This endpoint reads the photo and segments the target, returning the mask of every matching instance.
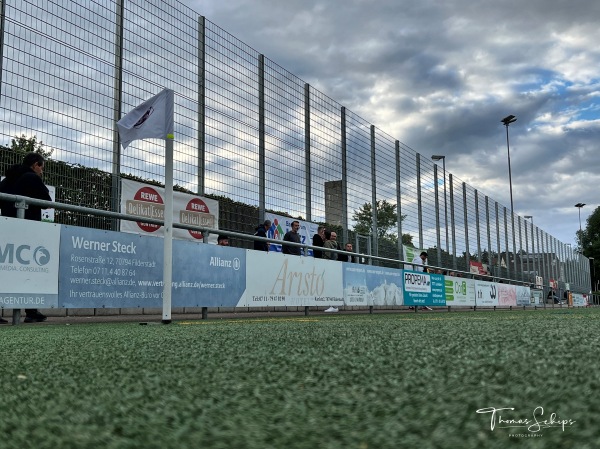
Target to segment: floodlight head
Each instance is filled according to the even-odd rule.
[[[523,217],[526,219],[531,219],[534,217],[532,216],[528,215]]]
[[[581,208],[587,204],[583,203],[578,203],[574,205],[576,206],[574,207]]]
[[[502,123],[506,126],[507,126],[511,123],[515,122],[517,120],[516,116],[512,115],[509,115],[501,120]]]
[[[432,155],[431,158],[432,160],[437,161],[444,159],[445,159],[445,156],[443,155]]]

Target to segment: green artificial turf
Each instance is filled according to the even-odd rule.
[[[322,316],[301,318],[215,320],[143,326],[136,323],[21,326],[0,329],[2,395],[0,399],[0,447],[5,448],[367,448],[439,448],[574,447],[579,449],[600,447],[600,433],[596,417],[600,416],[600,361],[600,310],[439,313]],[[513,407],[518,416],[529,419],[537,406],[544,406],[544,420],[554,411],[558,418],[576,421],[564,430],[555,427],[541,430],[534,438],[530,432],[503,428],[490,429],[490,415],[475,412],[484,407]],[[510,437],[512,433],[528,434],[524,437]]]

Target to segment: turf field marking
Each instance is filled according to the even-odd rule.
[[[185,325],[195,325],[218,324],[224,323],[233,324],[260,323],[265,322],[281,322],[285,321],[292,322],[317,322],[321,320],[314,318],[267,318],[265,319],[242,319],[222,320],[200,321],[187,321],[179,322],[176,324]]]

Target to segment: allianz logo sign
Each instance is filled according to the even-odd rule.
[[[13,264],[17,263],[23,265],[28,265],[35,264],[39,266],[46,266],[50,261],[50,252],[45,247],[41,246],[35,247],[32,251],[32,247],[28,245],[20,245],[16,246],[11,243],[4,245],[0,244],[0,263],[5,264]]]

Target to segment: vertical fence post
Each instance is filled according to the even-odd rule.
[[[511,212],[510,210],[511,218],[511,226],[512,240],[513,246],[512,244],[513,258],[513,272],[512,270],[513,275],[512,279],[518,280],[517,279],[517,272],[516,249],[516,239],[514,210],[513,210],[511,206]],[[507,241],[507,245],[508,247],[508,243]],[[508,260],[507,263],[508,265]]]
[[[506,260],[507,278],[511,279],[511,273],[510,266],[511,264],[509,252],[508,226],[507,215],[507,208],[503,207],[504,224],[505,236],[505,248]],[[514,231],[513,229],[513,233],[514,235]]]
[[[501,264],[501,251],[500,234],[499,211],[499,205],[497,201],[494,201],[495,222],[496,230],[496,241],[497,257],[498,277],[502,277]]]
[[[306,213],[307,221],[312,221],[312,200],[311,157],[311,126],[310,119],[311,115],[310,100],[310,85],[305,82],[304,89],[304,154],[306,163],[305,164],[305,176],[306,184],[305,188],[306,204]]]
[[[395,164],[396,186],[397,219],[398,237],[398,252],[400,260],[405,260],[406,255],[405,255],[403,250],[402,229],[402,213],[401,190],[401,170],[400,172],[401,163],[400,144],[397,139],[395,142]],[[404,268],[403,264],[401,267]]]
[[[3,76],[2,78],[3,72],[3,54],[4,44],[5,22],[5,18],[6,0],[0,0],[0,102],[2,98]]]
[[[418,221],[419,245],[418,247],[421,251],[423,248],[423,224],[422,207],[421,184],[420,161],[420,155],[418,152],[416,155],[416,169],[417,191],[417,199],[418,217]]]
[[[347,182],[348,175],[347,170],[347,145],[346,122],[346,107],[341,107],[341,148],[342,156],[341,154],[342,170],[342,215],[343,237],[343,241],[344,243],[348,242],[348,215]]]
[[[112,183],[111,188],[111,210],[117,212],[120,210],[120,176],[121,168],[120,164],[121,150],[119,135],[116,123],[120,120],[122,112],[122,98],[123,90],[122,81],[123,71],[124,19],[125,12],[124,5],[124,0],[116,0],[115,29],[115,54],[113,116],[113,143],[112,166],[111,179]],[[112,230],[119,230],[119,219],[112,219]]]
[[[521,281],[525,281],[524,276],[523,257],[523,253],[522,228],[521,218],[522,217],[518,216],[518,220],[519,244],[519,252],[520,268],[520,272],[521,274],[520,279]],[[514,256],[515,258],[515,273],[517,272],[516,265],[516,259],[517,255],[516,252]]]
[[[205,195],[205,188],[206,134],[206,76],[205,72],[206,68],[206,46],[205,39],[206,29],[204,16],[199,16],[198,23],[198,110],[197,114],[198,126],[198,156],[198,172],[197,176],[198,190],[198,194],[202,196]]]
[[[477,189],[474,193],[475,199],[475,214],[476,230],[477,252],[477,258],[478,262],[482,263],[481,235],[480,215],[479,204],[479,193]]]
[[[437,256],[437,261],[435,265],[442,266],[441,255],[442,257],[441,242],[440,222],[439,199],[438,174],[437,164],[433,164],[434,172],[434,206],[435,210],[436,230]],[[446,224],[447,227],[447,221]]]
[[[259,200],[259,222],[264,221],[266,206],[266,181],[265,158],[265,82],[264,78],[265,70],[264,55],[260,54],[258,58],[258,95],[259,117]]]
[[[491,232],[490,219],[489,204],[489,200],[488,196],[485,196],[485,202],[486,224],[486,235],[487,239],[488,257],[488,263],[491,271],[493,270],[492,247]]]
[[[457,270],[457,263],[456,250],[457,252],[456,243],[456,224],[455,220],[454,203],[454,194],[453,175],[449,173],[448,178],[449,185],[450,207],[450,218],[452,233],[451,231],[452,239],[452,266],[454,270]]]
[[[466,184],[465,182],[462,183],[463,205],[464,222],[465,242],[465,265],[466,263],[465,271],[470,272],[470,258],[469,237],[468,214]]]
[[[379,248],[378,235],[377,197],[376,184],[376,156],[375,133],[375,126],[371,124],[370,131],[371,164],[371,180],[372,202],[372,231],[373,237],[372,239],[374,248],[372,255],[379,256],[378,246]]]

